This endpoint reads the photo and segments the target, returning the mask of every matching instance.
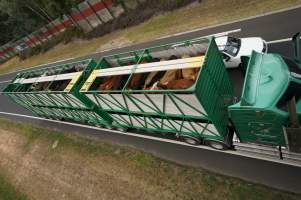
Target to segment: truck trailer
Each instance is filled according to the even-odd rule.
[[[204,37],[178,42],[102,57],[98,63],[92,60],[88,60],[40,69],[35,69],[19,73],[5,89],[2,93],[39,116],[59,120],[69,120],[123,131],[140,130],[146,133],[154,133],[175,136],[192,145],[207,145],[220,150],[232,148],[233,135],[237,136],[241,142],[284,147],[294,152],[301,152],[301,70],[298,35],[294,35],[293,41],[295,52],[294,58],[290,59],[277,54],[267,54],[255,52],[249,57],[243,58],[242,73],[244,73],[244,84],[238,86],[242,88],[241,94],[236,95],[234,90],[237,85],[232,83],[222,57],[216,45],[214,37]]]

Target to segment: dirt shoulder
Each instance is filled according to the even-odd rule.
[[[0,169],[15,187],[27,195],[31,199],[43,200],[58,199],[70,199],[75,200],[88,199],[140,199],[222,199],[273,199],[300,199],[301,195],[286,193],[262,186],[248,183],[241,180],[212,173],[202,169],[182,166],[159,159],[151,155],[131,148],[114,145],[76,136],[71,134],[54,132],[37,128],[27,125],[23,125],[0,119]]]
[[[114,32],[101,37],[90,40],[77,40],[66,45],[61,44],[43,54],[37,55],[22,61],[15,57],[0,65],[0,74],[11,72],[16,70],[69,58],[74,58],[86,55],[107,49],[115,48],[132,44],[150,41],[167,35],[223,23],[269,12],[294,6],[301,4],[301,0],[247,0],[226,0],[228,1],[220,0],[202,0],[201,3],[196,2],[172,12],[168,12],[160,14],[136,26]]]

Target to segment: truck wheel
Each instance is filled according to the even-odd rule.
[[[200,140],[197,138],[190,136],[181,136],[182,141],[183,141],[191,145],[199,145],[200,144]]]
[[[229,146],[222,142],[211,140],[206,140],[205,143],[206,145],[210,146],[210,147],[215,149],[218,150],[225,150],[229,149]]]
[[[129,129],[122,127],[120,127],[118,128],[115,129],[122,132],[127,132],[128,130]]]

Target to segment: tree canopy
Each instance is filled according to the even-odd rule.
[[[62,16],[62,15],[70,12],[71,8],[76,6],[76,5],[83,0],[0,0],[0,45],[4,44],[11,40],[19,39],[43,26],[44,25],[57,18]]]

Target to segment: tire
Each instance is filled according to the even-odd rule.
[[[205,143],[208,147],[209,146],[214,149],[219,150],[226,150],[230,148],[228,145],[222,142],[213,140],[206,140]]]
[[[181,136],[181,140],[188,144],[193,145],[200,145],[200,140],[197,138],[190,136]]]
[[[118,128],[115,129],[121,132],[127,132],[128,129],[123,127],[120,127]]]

